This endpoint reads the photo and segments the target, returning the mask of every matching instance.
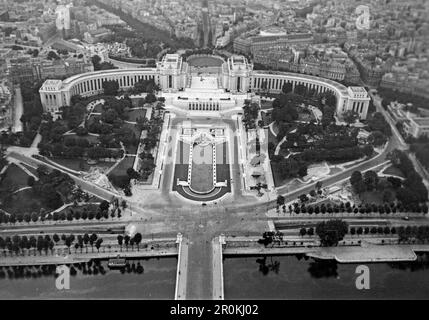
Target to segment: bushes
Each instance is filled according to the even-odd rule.
[[[397,231],[398,236],[399,238],[399,242],[407,241],[412,240],[417,240],[424,243],[428,241],[429,241],[429,226],[418,226],[409,227],[411,226],[403,227],[405,226],[400,226]]]
[[[363,152],[363,148],[356,146],[354,147],[345,148],[339,149],[334,149],[330,150],[326,149],[320,149],[318,148],[309,150],[305,150],[299,155],[302,160],[309,162],[320,162],[324,161],[333,162],[345,162],[349,161],[356,160],[365,156],[365,153]]]
[[[84,127],[77,127],[75,131],[78,136],[84,136],[88,134],[88,130]]]
[[[371,131],[376,132],[380,132],[386,136],[389,137],[391,136],[391,128],[388,122],[387,122],[382,114],[378,112],[375,113],[369,117],[368,121],[368,125]]]
[[[301,236],[310,235],[308,236],[313,236],[314,234],[314,229],[315,228],[311,227],[307,229],[305,228],[301,228],[299,233],[300,233]]]
[[[338,219],[334,219],[336,220],[323,221],[317,224],[316,229],[316,233],[319,237],[321,241],[322,246],[333,246],[337,245],[339,241],[341,241],[348,232],[348,226],[347,222]]]
[[[119,187],[119,188],[123,189],[129,186],[130,181],[130,177],[127,175],[117,175],[111,174],[110,173],[109,178],[115,186]]]
[[[416,171],[412,162],[404,152],[399,150],[395,150],[389,155],[390,161],[391,159],[393,165],[399,169],[404,174],[406,178],[401,187],[397,192],[397,199],[402,203],[407,206],[411,206],[420,203],[428,201],[428,191],[425,186],[420,175]]]
[[[379,205],[373,204],[368,204],[357,206],[351,206],[350,202],[336,204],[332,205],[331,203],[319,205],[311,205],[299,204],[295,202],[288,210],[297,213],[319,214],[348,213],[354,212],[356,214],[369,214],[373,213],[388,214],[400,212],[421,213],[427,214],[429,210],[427,203],[420,204],[404,205],[400,202],[396,204],[392,202]]]
[[[88,150],[87,154],[89,158],[94,159],[113,158],[119,158],[123,156],[123,150],[114,150],[108,149],[101,147],[93,147]]]

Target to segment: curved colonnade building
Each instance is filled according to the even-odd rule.
[[[85,73],[73,76],[64,80],[46,80],[39,91],[44,110],[54,114],[59,111],[60,107],[70,105],[71,97],[75,95],[88,96],[103,93],[103,81],[116,80],[121,90],[133,87],[135,83],[141,80],[153,79],[160,87],[167,100],[177,108],[193,112],[200,111],[220,111],[237,107],[237,99],[241,99],[249,93],[261,91],[266,88],[272,93],[280,92],[285,83],[291,83],[293,88],[297,85],[301,84],[320,93],[330,91],[337,97],[337,105],[336,110],[339,115],[350,109],[358,113],[361,119],[366,119],[370,99],[364,87],[348,87],[331,80],[308,75],[284,72],[253,70],[253,65],[242,56],[233,56],[223,63],[217,74],[205,74],[203,68],[192,71],[186,62],[177,54],[166,54],[162,61],[158,62],[156,68],[117,69]]]

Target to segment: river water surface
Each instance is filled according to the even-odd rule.
[[[397,263],[379,263],[365,264],[369,267],[370,275],[370,290],[356,290],[356,279],[359,275],[355,273],[357,264],[339,264],[333,261],[324,262],[290,256],[258,257],[227,257],[224,261],[224,283],[226,299],[400,299],[429,299],[429,257],[421,255],[417,262]]]
[[[127,271],[113,270],[109,270],[105,261],[101,263],[105,272],[104,276],[100,272],[96,275],[83,274],[83,270],[78,270],[76,275],[70,277],[70,290],[57,290],[55,284],[55,274],[43,275],[36,277],[30,277],[10,278],[6,273],[5,277],[0,279],[0,299],[174,299],[177,262],[177,258],[159,258],[161,259],[137,260],[130,261],[130,264],[135,263],[135,268],[139,263],[144,269],[142,273],[138,273],[136,268]],[[38,269],[32,268],[33,273]]]
[[[339,264],[333,261],[317,261],[296,256],[250,257],[225,257],[224,262],[225,299],[397,299],[429,299],[429,255],[420,255],[418,262],[404,263],[386,263],[366,264],[370,271],[370,290],[358,290],[355,285],[357,264]],[[135,267],[128,271],[110,270],[104,261],[101,264],[104,275],[99,272],[95,275],[77,269],[77,274],[70,279],[70,290],[60,291],[55,288],[55,274],[34,277],[34,273],[40,269],[32,268],[33,276],[27,277],[10,277],[11,269],[1,268],[0,273],[4,274],[0,281],[0,299],[174,299],[177,262],[177,258],[159,258],[161,259],[134,260]],[[137,267],[139,263],[145,269],[139,274]]]

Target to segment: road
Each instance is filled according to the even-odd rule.
[[[20,120],[23,114],[23,100],[21,92],[21,88],[19,86],[15,88],[14,105],[13,116],[12,123],[13,121],[12,132],[15,132],[14,133],[23,131],[23,125],[21,121]]]
[[[397,141],[398,143],[398,148],[402,150],[404,150],[408,149],[408,145],[406,144],[398,130],[394,121],[391,117],[389,113],[383,108],[381,103],[383,99],[379,96],[375,94],[370,91],[369,93],[374,102],[377,112],[380,112],[384,117],[391,127],[393,135]]]

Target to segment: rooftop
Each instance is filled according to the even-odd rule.
[[[44,90],[58,90],[60,89],[62,85],[62,81],[60,80],[53,80],[49,79],[44,82],[41,89]]]
[[[413,121],[419,125],[420,126],[425,126],[429,127],[429,117],[424,117],[426,118],[413,118]]]
[[[321,83],[325,83],[333,87],[337,90],[343,95],[347,96],[348,92],[347,87],[339,83],[329,79],[298,73],[297,73],[278,71],[256,70],[254,70],[253,73],[254,75],[271,74],[273,75],[288,76],[292,78],[297,78],[306,79],[312,81],[317,81]]]
[[[242,56],[232,56],[231,59],[232,57],[232,62],[234,65],[237,64],[245,64],[245,62],[246,62],[244,57]]]
[[[180,55],[178,54],[166,54],[163,58],[161,63],[162,67],[167,68],[173,68],[177,69],[179,67],[180,61]]]
[[[348,88],[350,88],[352,92],[357,93],[366,93],[366,91],[364,87],[352,86],[350,87]]]

